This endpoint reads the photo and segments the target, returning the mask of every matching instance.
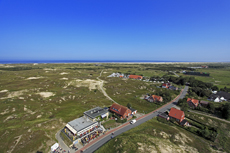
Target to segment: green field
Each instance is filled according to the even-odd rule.
[[[160,104],[150,103],[140,98],[147,93],[153,94],[159,84],[151,82],[142,82],[144,81],[116,78],[108,78],[107,76],[114,72],[118,72],[143,75],[149,78],[152,76],[162,76],[168,74],[167,67],[173,67],[180,70],[180,66],[185,67],[189,65],[171,64],[114,64],[104,63],[98,66],[94,64],[83,64],[40,64],[36,65],[30,64],[22,64],[0,65],[0,142],[0,148],[1,152],[15,152],[19,153],[40,151],[44,152],[48,152],[51,145],[56,142],[55,135],[68,122],[83,115],[83,112],[97,106],[104,107],[109,107],[113,103],[101,92],[99,87],[101,82],[97,78],[103,69],[102,75],[100,79],[105,81],[103,87],[109,96],[119,103],[126,106],[129,103],[141,113],[147,113],[159,107]],[[210,70],[211,76],[215,78],[220,87],[230,82],[227,78],[230,69]],[[108,127],[113,127],[115,123],[107,123]],[[173,92],[172,99],[179,93]],[[212,81],[201,77],[205,81]]]
[[[209,147],[210,142],[202,138],[200,138],[183,129],[176,126],[170,126],[159,122],[154,118],[116,137],[112,140],[107,143],[97,150],[96,153],[107,153],[124,152],[131,153],[158,152],[203,152],[203,153],[212,151],[212,148]]]

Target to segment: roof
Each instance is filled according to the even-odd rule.
[[[183,125],[188,121],[185,119],[183,120],[182,120],[180,124]]]
[[[170,86],[169,89],[176,89],[178,88],[174,86]]]
[[[142,79],[144,77],[137,75],[129,75],[129,78],[136,79]]]
[[[180,110],[173,108],[172,107],[169,113],[169,117],[170,116],[177,119],[181,120],[181,119],[184,114],[184,112]]]
[[[67,123],[66,127],[70,130],[75,134],[79,131],[80,131],[85,128],[98,122],[94,122],[88,119],[88,120],[83,117],[80,118],[78,118],[74,120]]]
[[[60,144],[56,143],[52,146],[51,147],[51,151],[56,151],[54,150],[58,149],[59,145]]]
[[[210,97],[212,99],[214,99],[218,97],[223,97],[228,100],[230,100],[230,93],[222,91],[220,91],[215,94],[211,94]]]
[[[164,111],[163,113],[161,112],[160,111],[159,116],[161,116],[167,118],[168,116]]]
[[[94,108],[90,110],[84,112],[84,114],[88,116],[93,119],[96,117],[97,117],[104,114],[108,112],[108,110],[104,108],[104,109],[100,107],[95,107],[97,108]]]
[[[155,100],[159,100],[158,101],[163,97],[160,96],[154,95],[150,96]]]
[[[110,110],[118,114],[123,116],[128,109],[127,107],[114,103],[113,103],[111,107],[110,106]]]
[[[206,104],[206,105],[210,103],[206,101],[200,101],[201,104]]]
[[[191,101],[194,105],[198,105],[199,104],[199,100],[191,98],[189,98],[188,97],[187,102]]]
[[[128,108],[133,112],[137,110],[133,108]]]

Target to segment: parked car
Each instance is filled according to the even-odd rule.
[[[130,122],[132,124],[136,123],[136,120],[135,119]]]

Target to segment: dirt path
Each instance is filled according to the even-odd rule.
[[[21,139],[22,135],[18,136],[14,138],[17,138],[14,143],[15,143],[15,144],[11,150],[7,151],[7,153],[9,153],[13,152],[13,151]]]
[[[191,110],[190,111],[190,112],[202,115],[212,118],[222,121],[228,123],[230,123],[230,121],[228,121],[224,119],[219,118],[211,115],[210,113],[210,115],[203,113]]]
[[[104,95],[105,96],[110,100],[113,102],[119,104],[115,101],[110,97],[108,95],[104,89],[103,88],[104,80],[102,80],[98,77],[101,77],[101,75],[103,71],[103,69],[100,74],[97,78],[101,83],[100,83],[99,87],[101,91]]]

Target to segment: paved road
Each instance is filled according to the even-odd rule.
[[[84,153],[91,153],[93,152],[102,146],[111,139],[111,133],[114,132],[114,137],[115,137],[143,123],[155,117],[160,113],[158,112],[163,112],[170,109],[172,107],[177,103],[179,99],[184,98],[187,92],[188,88],[186,85],[183,91],[179,97],[173,102],[169,104],[165,105],[162,107],[148,114],[137,119],[137,122],[135,124],[131,124],[127,123],[124,124],[120,127],[119,128],[109,132],[105,135],[100,138],[99,136],[98,141],[96,138],[96,141],[91,143],[84,147],[85,150],[84,151],[83,149]],[[78,152],[80,152],[79,150]],[[89,145],[91,146],[88,146]]]

